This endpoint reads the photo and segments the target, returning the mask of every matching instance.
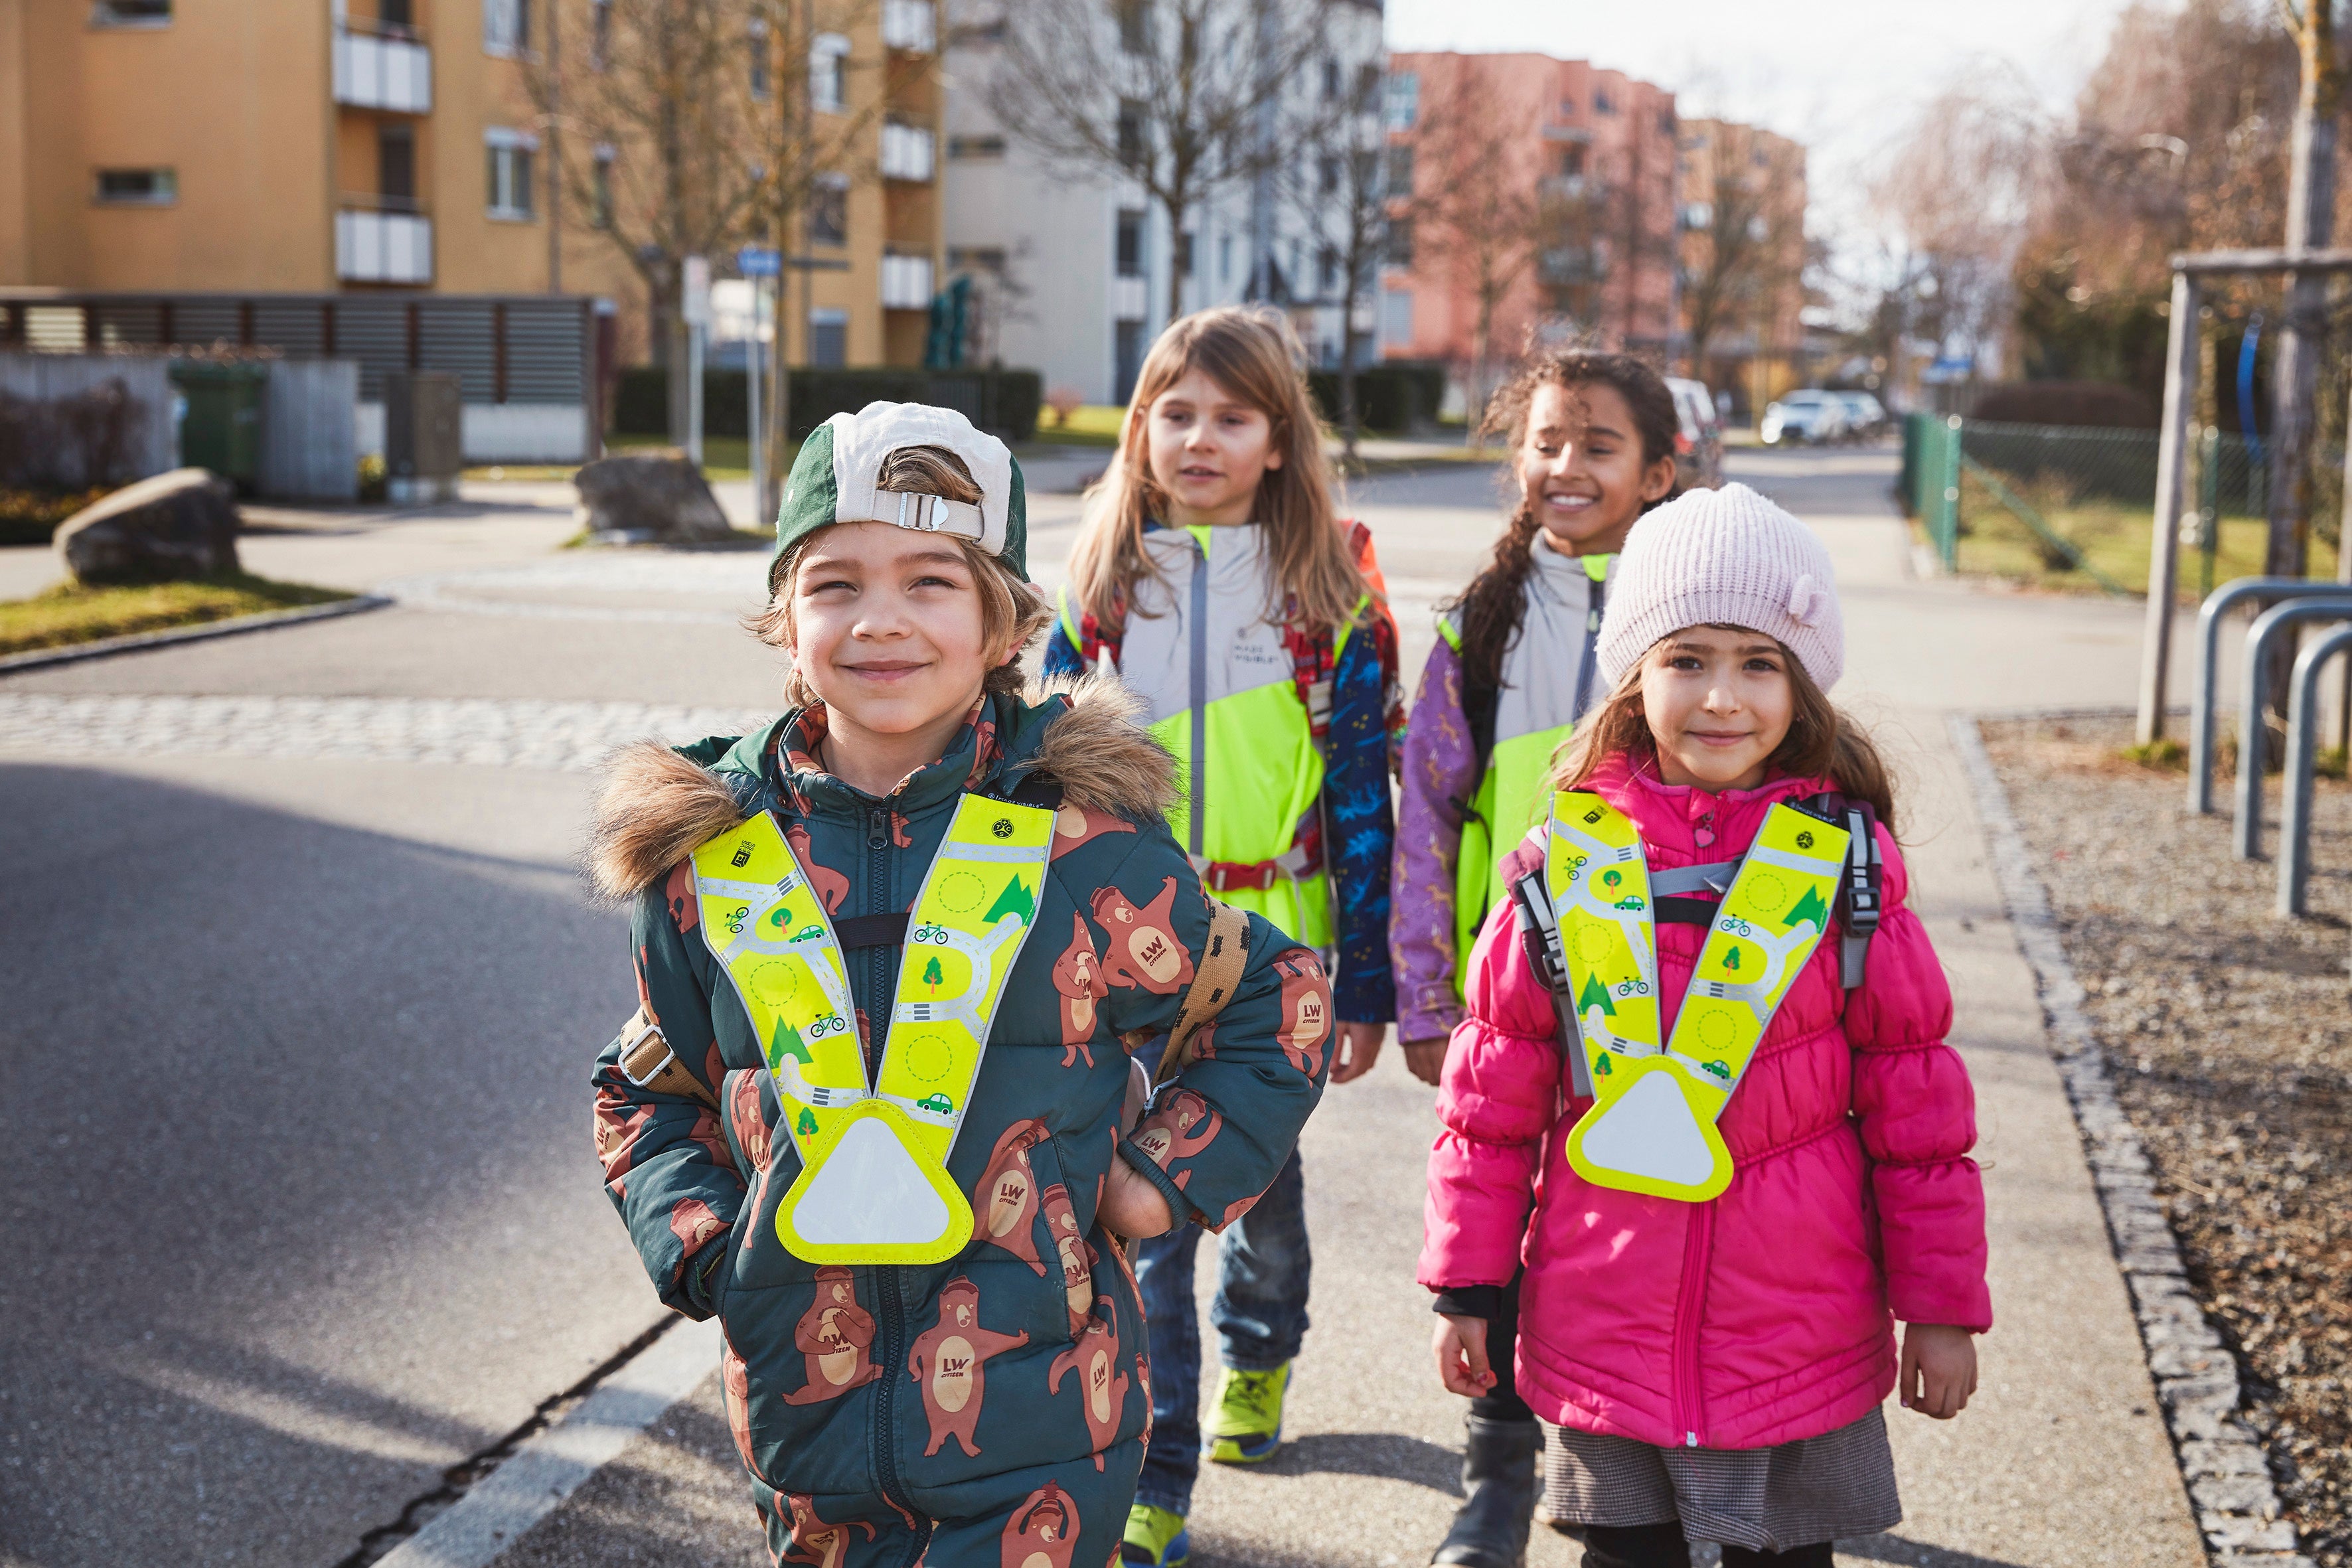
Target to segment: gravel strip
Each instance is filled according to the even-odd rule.
[[[2201,1526],[2220,1563],[2294,1563],[2296,1543],[2321,1568],[2352,1568],[2352,1008],[2347,1008],[2347,916],[2352,916],[2352,792],[2322,780],[2315,812],[2312,919],[2286,923],[2271,916],[2275,868],[2231,858],[2226,818],[2189,816],[2182,774],[2142,770],[2117,756],[2131,737],[2128,719],[2072,716],[1984,722],[1978,786],[2021,944],[2038,971],[2053,1034]],[[1964,756],[1975,752],[1975,724],[1956,725]]]

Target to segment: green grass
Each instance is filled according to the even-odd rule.
[[[1959,574],[2000,579],[2041,590],[2095,594],[2104,591],[2093,574],[2067,565],[2061,555],[1993,498],[1973,474],[1963,474],[1961,501],[1962,530],[1957,552]],[[2152,513],[2120,502],[2073,500],[2058,486],[2018,483],[2012,487],[2046,523],[2106,575],[2137,593],[2144,593],[2150,561]],[[2265,519],[2225,516],[2219,520],[2217,546],[2211,575],[2214,585],[2263,571],[2268,528]],[[2177,598],[2183,604],[2197,604],[2206,590],[2203,554],[2186,545],[2179,553]],[[2306,574],[2315,579],[2333,580],[2336,551],[2326,540],[2312,538]],[[1915,522],[1914,539],[1928,542]]]
[[[26,599],[0,602],[0,656],[67,646],[113,637],[175,628],[259,613],[341,601],[354,596],[342,591],[236,574],[215,578],[141,585],[88,586],[68,581]]]
[[[1116,447],[1126,410],[1123,405],[1082,405],[1071,412],[1066,423],[1057,423],[1052,408],[1041,409],[1034,442],[1039,445],[1059,445]]]
[[[709,480],[751,479],[749,438],[710,436],[705,437],[703,474]],[[506,465],[472,467],[465,470],[466,479],[482,480],[570,481],[579,465]],[[606,437],[607,453],[614,455],[634,452],[677,450],[664,436],[615,434]],[[796,442],[782,456],[786,467],[799,451]]]

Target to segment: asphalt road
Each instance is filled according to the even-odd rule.
[[[622,920],[588,905],[573,866],[595,751],[628,733],[698,734],[773,703],[779,662],[732,625],[759,597],[759,555],[549,552],[571,527],[560,493],[474,490],[464,504],[397,519],[281,516],[247,545],[253,570],[358,587],[400,584],[402,608],[0,679],[0,1223],[13,1267],[0,1275],[0,1564],[65,1568],[139,1562],[329,1568],[654,1323],[657,1309],[597,1186],[584,1092],[586,1063],[632,1005]],[[2040,1038],[1935,727],[1941,710],[2127,697],[2137,607],[1990,596],[1908,578],[1885,453],[1737,458],[1734,466],[1820,526],[1846,575],[1853,701],[1890,723],[1924,788],[1917,826],[1948,958],[1982,996],[1975,1055],[2011,1175],[2018,1237],[1995,1289],[2071,1342],[1989,1361],[1985,1410],[1929,1434],[1898,1424],[1915,1522],[1861,1555],[1958,1567],[2182,1560],[2177,1479],[2130,1380],[2146,1378]],[[1332,1091],[1304,1143],[1319,1274],[1286,1452],[1265,1474],[1206,1476],[1194,1514],[1200,1562],[1422,1563],[1457,1491],[1460,1410],[1426,1372],[1427,1300],[1411,1283],[1431,1100],[1391,1052],[1365,1081]],[[707,1386],[507,1557],[512,1563],[756,1563],[756,1538]],[[1496,524],[1492,478],[1476,468],[1360,481],[1350,504],[1373,525],[1416,672],[1435,602],[1467,580]],[[1039,495],[1031,550],[1040,580],[1054,581],[1076,516],[1074,497]],[[0,551],[0,585],[38,578],[38,561]],[[1531,1562],[1564,1565],[1572,1549],[1543,1536]]]

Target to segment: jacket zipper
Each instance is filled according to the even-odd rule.
[[[1700,1447],[1705,1417],[1701,1391],[1698,1338],[1699,1320],[1704,1307],[1716,1203],[1710,1201],[1694,1206],[1689,1221],[1675,1327],[1674,1403],[1675,1424],[1681,1430],[1683,1447]]]
[[[919,1522],[910,1563],[919,1560],[929,1542],[930,1523],[914,1509],[896,1467],[898,1378],[887,1372],[877,1381],[870,1457],[879,1489],[887,1500]],[[887,1041],[891,1008],[887,947],[866,949],[867,1077],[871,1084]],[[876,1300],[881,1310],[884,1356],[880,1364],[892,1371],[903,1366],[906,1355],[904,1311],[900,1293],[902,1269],[898,1266],[880,1265],[871,1268]],[[868,913],[888,912],[891,904],[890,870],[890,810],[877,805],[866,812]]]

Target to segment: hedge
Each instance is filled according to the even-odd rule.
[[[1403,433],[1433,423],[1442,402],[1447,375],[1443,363],[1389,360],[1366,366],[1356,374],[1356,397],[1361,427],[1371,430]],[[1308,372],[1309,387],[1328,422],[1337,426],[1340,414],[1339,377],[1335,370],[1318,369]]]
[[[1038,372],[1016,369],[930,370],[872,366],[867,368],[793,369],[791,373],[792,437],[799,440],[836,412],[855,412],[873,401],[923,402],[960,410],[976,425],[1018,443],[1034,437],[1042,398],[1042,379]],[[668,372],[659,367],[632,367],[622,370],[611,423],[614,434],[667,435]],[[705,370],[704,427],[706,435],[744,437],[749,430],[747,379],[741,371]]]

